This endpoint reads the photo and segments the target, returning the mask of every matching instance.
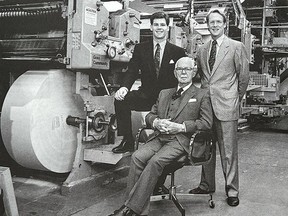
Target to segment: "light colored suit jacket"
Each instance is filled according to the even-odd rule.
[[[191,135],[198,130],[207,130],[211,129],[213,122],[213,117],[211,103],[208,95],[206,90],[198,88],[192,84],[191,87],[184,92],[182,96],[183,97],[181,101],[178,109],[175,115],[171,120],[172,121],[180,124],[184,123],[186,127],[186,133],[179,133],[175,135],[177,139],[184,149],[189,153],[189,144]],[[167,114],[170,103],[172,99],[172,95],[176,92],[176,87],[171,89],[166,89],[161,91],[159,95],[158,99],[152,108],[150,112],[146,115],[145,119],[147,126],[152,128],[153,122],[156,118],[164,119],[167,118]],[[157,129],[149,140],[153,139],[161,134]]]
[[[209,57],[210,41],[200,47],[197,56],[197,60],[198,72],[201,78],[201,88],[208,88],[214,113],[217,118],[222,121],[226,121],[237,120],[239,117],[239,103],[245,94],[249,80],[249,64],[246,51],[244,45],[240,42],[231,39],[225,36],[217,54],[215,63],[211,72],[208,63]]]

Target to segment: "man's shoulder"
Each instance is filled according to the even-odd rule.
[[[184,52],[185,51],[184,48],[181,47],[171,43],[168,41],[167,41],[165,46],[169,48],[167,49],[173,49],[173,51],[180,51]],[[145,48],[147,49],[147,46],[151,46],[153,42],[149,40],[147,41],[141,42],[135,45],[138,47]]]
[[[147,50],[147,46],[149,46],[153,43],[150,41],[146,41],[138,43],[134,46],[137,47],[146,48]]]
[[[230,44],[236,46],[242,46],[243,43],[234,39],[233,39],[229,37],[225,37],[228,39],[226,39],[229,43]]]
[[[181,50],[181,51],[185,49],[172,43],[168,41],[166,43],[166,47],[167,46],[173,49],[177,50]]]
[[[160,91],[165,92],[169,92],[177,90],[176,89],[176,87],[171,88],[163,89]]]
[[[181,47],[174,44],[168,41],[166,43],[167,46],[172,46],[170,47],[182,49]]]
[[[175,92],[176,88],[177,87],[172,87],[174,88],[163,89],[160,91],[160,95],[166,95],[170,93],[171,92]]]
[[[200,88],[196,87],[198,88],[200,93],[204,95],[208,94],[209,89],[207,88]]]
[[[206,41],[206,42],[199,46],[198,52],[201,51],[202,51],[208,47],[210,42],[211,41]]]
[[[208,95],[208,89],[206,88],[200,88],[194,85],[191,86],[196,93],[199,97],[205,97],[203,96]]]
[[[149,41],[144,41],[136,44],[134,49],[147,50],[148,47],[148,50],[153,47],[152,42],[153,41],[147,40]]]

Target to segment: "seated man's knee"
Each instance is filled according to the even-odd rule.
[[[137,150],[132,154],[131,159],[131,161],[135,162],[140,161],[142,161],[143,155],[141,152],[142,151]]]
[[[163,164],[161,158],[157,156],[157,154],[153,156],[149,161],[150,166],[156,167],[159,168],[164,169],[165,166]]]

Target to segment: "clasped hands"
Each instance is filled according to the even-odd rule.
[[[171,121],[171,119],[155,119],[153,123],[153,126],[161,132],[161,133],[166,134],[175,134],[180,133],[185,131],[184,126],[183,124],[176,123]]]

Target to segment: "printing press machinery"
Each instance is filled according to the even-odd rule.
[[[0,37],[2,74],[9,74],[8,80],[11,85],[3,103],[1,117],[1,130],[3,142],[9,154],[17,163],[26,168],[68,175],[62,187],[62,193],[96,175],[111,168],[116,169],[126,164],[121,163],[131,153],[113,154],[111,150],[115,143],[116,124],[113,93],[119,86],[117,80],[126,71],[128,62],[132,56],[134,45],[140,41],[140,26],[142,40],[145,35],[145,29],[149,29],[149,19],[145,19],[147,15],[141,15],[141,22],[139,12],[129,7],[133,2],[125,1],[118,4],[118,9],[109,7],[109,1],[89,0],[82,1],[72,0],[59,1],[29,0],[9,0],[0,2]],[[213,3],[205,4],[205,10],[192,10],[205,2],[197,1],[189,1],[190,7],[186,10],[186,16],[180,23],[171,25],[169,37],[171,43],[184,47],[189,55],[194,57],[198,48],[210,37],[205,21],[205,17],[209,11],[216,8],[225,13],[229,21],[227,32],[229,36],[238,37],[246,46],[250,59],[250,64],[254,63],[254,39],[251,33],[251,23],[247,21],[239,0],[223,1],[218,0]]]
[[[114,97],[110,95],[113,90],[117,89],[117,85],[106,83],[112,70],[122,73],[125,69],[132,55],[134,45],[140,41],[140,13],[128,7],[127,2],[119,3],[119,9],[115,11],[108,11],[109,6],[104,6],[110,1],[88,0],[82,1],[72,0],[56,1],[30,0],[22,1],[9,0],[0,2],[0,40],[2,63],[2,74],[9,74],[10,87],[2,106],[1,119],[1,132],[4,145],[9,154],[17,163],[26,168],[57,173],[70,173],[63,184],[62,191],[69,189],[76,184],[100,172],[102,168],[94,168],[92,164],[103,163],[115,165],[127,154],[114,154],[110,151],[115,141],[116,121],[114,107]]]

